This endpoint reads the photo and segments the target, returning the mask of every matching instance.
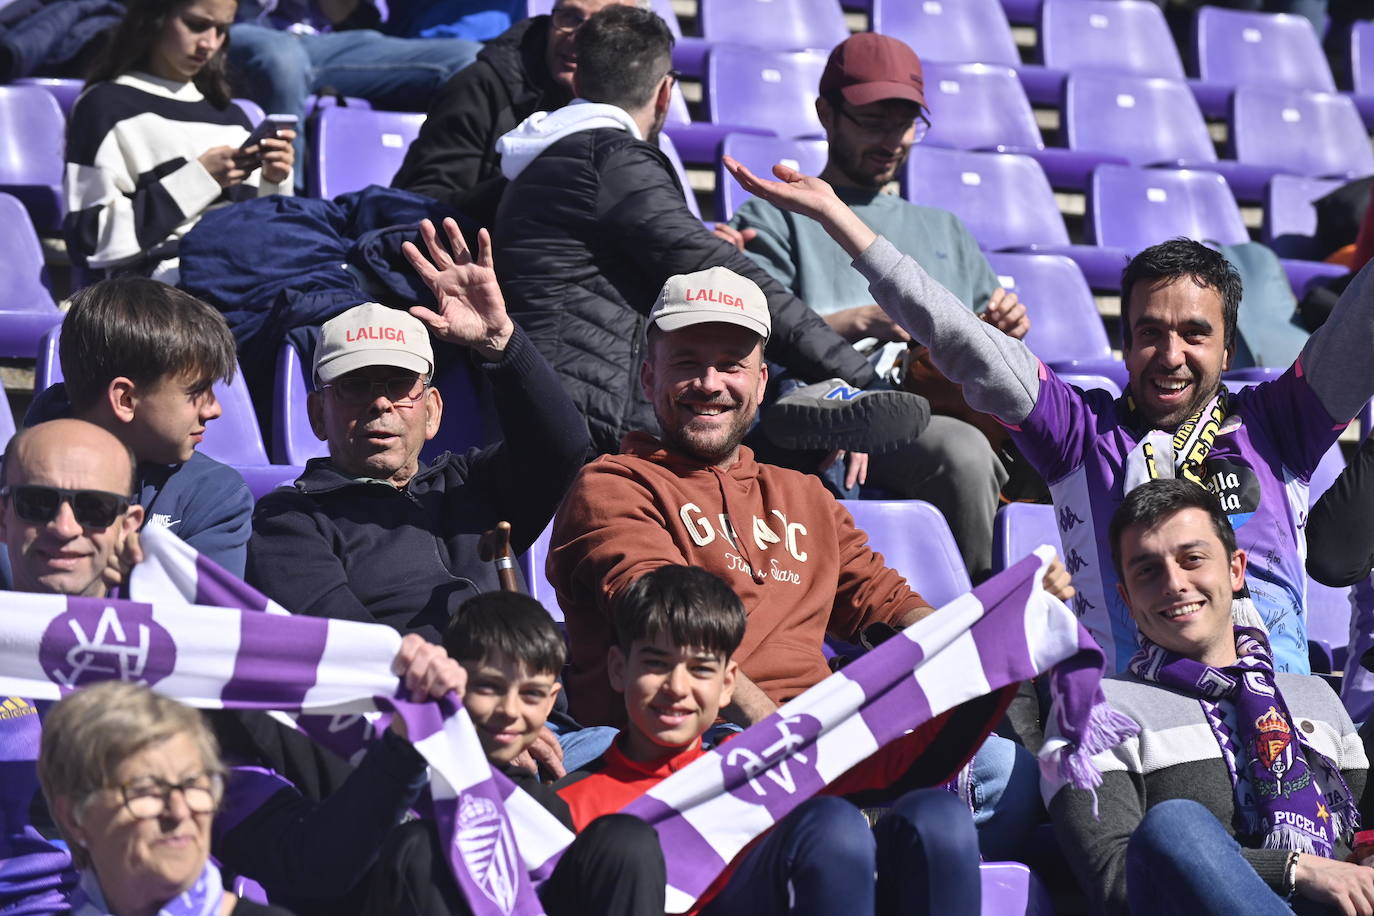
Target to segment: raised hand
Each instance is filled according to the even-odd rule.
[[[805,175],[798,171],[780,163],[773,167],[773,174],[780,180],[774,181],[755,176],[746,166],[729,156],[723,156],[723,163],[731,174],[745,190],[781,208],[822,221],[828,210],[837,204],[843,206],[828,183],[817,177]]]
[[[429,253],[428,259],[411,241],[403,243],[402,250],[407,259],[435,296],[438,311],[422,306],[411,307],[410,313],[427,325],[435,336],[448,342],[469,346],[489,361],[499,360],[514,330],[514,325],[506,313],[504,299],[494,272],[490,237],[485,229],[479,230],[479,256],[474,260],[455,221],[448,217],[443,223],[453,255],[439,241],[432,221],[425,220],[420,224],[421,234]]]

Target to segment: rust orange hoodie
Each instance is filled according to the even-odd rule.
[[[646,433],[631,433],[622,442],[622,454],[598,458],[581,471],[555,517],[546,572],[565,615],[571,652],[567,689],[572,713],[584,724],[623,725],[623,700],[607,682],[606,655],[614,640],[609,608],[621,589],[648,571],[669,563],[701,566],[726,580],[741,598],[749,619],[745,637],[734,657],[744,674],[780,705],[830,674],[821,647],[826,632],[850,641],[871,622],[895,622],[911,609],[928,604],[869,545],[849,514],[812,476],[755,461],[752,450],[741,446],[737,463],[724,471],[671,451]]]

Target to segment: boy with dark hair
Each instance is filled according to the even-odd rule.
[[[567,656],[563,638],[551,617],[538,601],[524,594],[503,591],[480,594],[462,603],[444,632],[444,649],[466,669],[467,681],[463,701],[491,765],[512,780],[568,828],[581,830],[539,892],[548,916],[660,916],[664,912],[666,879],[663,857],[655,831],[646,822],[629,815],[612,814],[574,826],[568,806],[552,788],[541,783],[531,767],[517,762],[537,739],[561,689],[557,679]]]
[[[977,839],[968,807],[956,796],[941,789],[919,789],[900,797],[872,831],[858,807],[835,795],[862,787],[862,764],[795,809],[733,861],[691,911],[708,916],[791,914],[977,914],[980,910]],[[624,695],[628,723],[619,741],[591,767],[567,777],[558,788],[579,828],[606,811],[619,810],[706,753],[700,738],[731,699],[738,668],[731,656],[744,636],[746,617],[740,600],[723,580],[700,567],[662,566],[642,576],[621,592],[614,609],[615,644],[608,652],[611,684]]]
[[[25,419],[25,426],[69,415],[103,427],[133,451],[137,459],[134,501],[145,509],[145,525],[164,526],[233,574],[243,576],[254,499],[238,472],[196,451],[208,423],[222,414],[212,388],[216,381],[231,382],[236,368],[233,337],[222,315],[210,306],[175,288],[147,278],[127,277],[100,281],[76,293],[62,326],[59,351],[64,381],[39,394]]]

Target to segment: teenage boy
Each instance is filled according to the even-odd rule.
[[[872,830],[858,807],[829,793],[805,801],[733,862],[691,911],[705,916],[903,913],[977,914],[981,910],[977,839],[968,806],[944,789],[921,789],[900,797]],[[662,566],[640,577],[623,592],[615,606],[616,645],[609,650],[608,670],[613,688],[623,694],[628,723],[619,740],[589,768],[569,775],[558,788],[579,828],[606,812],[619,810],[704,754],[702,736],[732,697],[739,669],[731,657],[743,638],[747,619],[741,601],[723,580],[699,567]],[[860,788],[863,764],[826,788],[831,793]]]
[[[446,628],[443,647],[466,669],[467,681],[463,701],[491,765],[508,777],[571,830],[575,827],[566,802],[550,787],[540,783],[531,766],[520,765],[545,725],[561,687],[557,679],[567,656],[562,636],[548,613],[534,598],[514,592],[489,592],[474,597],[463,603]],[[664,912],[666,879],[662,852],[653,828],[634,816],[612,814],[575,825],[582,829],[539,892],[548,916],[660,916]]]
[[[222,315],[210,306],[171,286],[147,278],[127,277],[100,281],[77,292],[62,325],[59,352],[64,381],[39,394],[25,419],[25,426],[70,415],[110,431],[137,459],[133,502],[144,510],[144,524],[165,527],[236,576],[243,576],[254,499],[239,472],[196,451],[208,423],[222,414],[212,388],[215,381],[231,382],[236,368],[234,340]]]

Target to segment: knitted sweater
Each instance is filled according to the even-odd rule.
[[[1148,809],[1168,799],[1187,798],[1206,806],[1233,835],[1244,829],[1220,747],[1197,699],[1145,681],[1128,673],[1102,681],[1106,698],[1114,708],[1135,720],[1141,727],[1140,734],[1092,758],[1104,777],[1097,791],[1097,813],[1090,792],[1069,787],[1056,775],[1042,774],[1042,792],[1064,853],[1093,904],[1094,913],[1127,914],[1125,855],[1130,836]],[[1275,681],[1303,738],[1337,765],[1357,802],[1363,792],[1368,764],[1363,745],[1339,699],[1320,677],[1278,673]],[[1280,849],[1242,849],[1242,854],[1272,888],[1280,888],[1287,851]],[[1314,777],[1325,794],[1333,791],[1314,767]],[[1341,844],[1334,856],[1342,859],[1350,850]],[[1046,741],[1058,736],[1052,727]]]
[[[126,268],[145,272],[176,255],[177,243],[210,207],[262,195],[291,193],[291,178],[280,184],[261,181],[261,170],[252,171],[240,186],[223,189],[197,158],[215,146],[239,146],[249,135],[251,124],[237,105],[216,109],[191,82],[168,81],[145,73],[131,72],[87,88],[78,99],[69,117],[64,185],[68,212],[64,222],[64,233],[71,251],[94,268]]]
[[[614,641],[609,607],[622,589],[643,574],[666,564],[699,565],[725,579],[742,599],[748,618],[746,634],[734,657],[746,675],[778,704],[795,696],[830,674],[821,648],[826,632],[848,640],[872,622],[894,622],[910,610],[927,604],[869,545],[848,512],[822,488],[818,478],[756,461],[746,446],[730,469],[721,470],[668,451],[646,433],[627,435],[620,455],[603,457],[584,468],[565,498],[554,521],[547,572],[565,615],[571,649],[567,685],[575,717],[587,724],[619,724],[624,718],[623,701],[611,691],[605,669],[607,651]]]

